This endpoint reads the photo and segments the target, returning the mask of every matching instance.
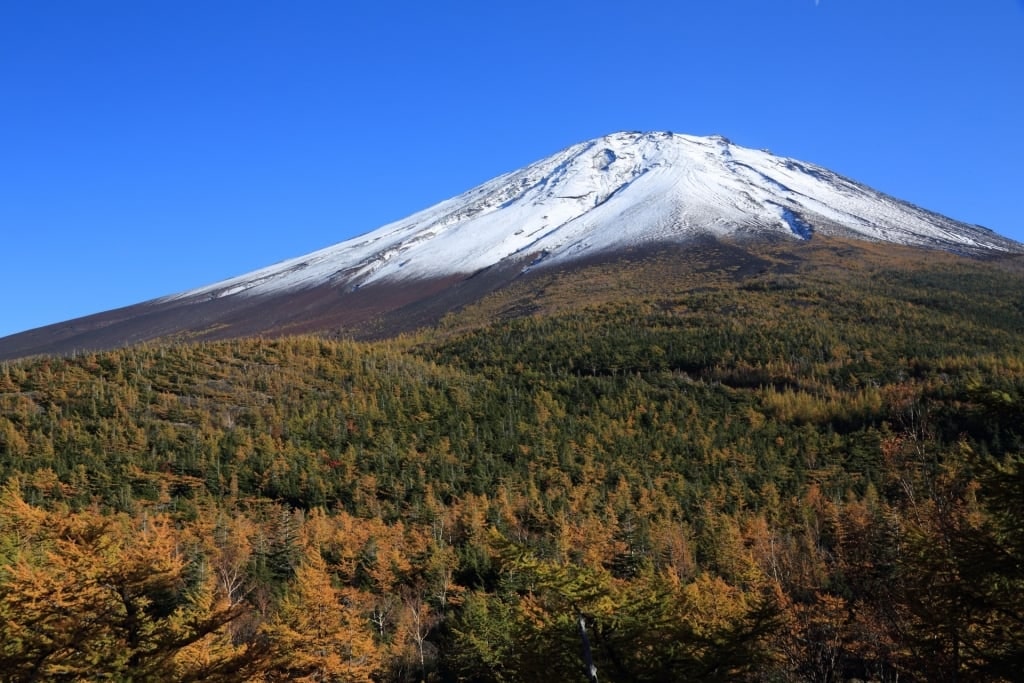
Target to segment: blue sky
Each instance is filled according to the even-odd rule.
[[[1024,0],[793,0],[426,2],[291,0],[1,0],[0,22],[0,336],[200,286],[338,242],[411,213],[579,141],[622,129],[727,135],[735,142],[817,163],[903,199],[1024,241]]]

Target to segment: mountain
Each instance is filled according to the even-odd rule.
[[[731,177],[725,142],[652,136],[613,150],[607,139],[554,160],[374,235],[234,281],[42,331],[34,347],[144,337],[164,326],[182,339],[237,335],[245,327],[324,326],[343,317],[362,322],[332,333],[152,344],[0,364],[0,679],[11,682],[61,679],[275,681],[325,678],[396,683],[580,681],[585,657],[605,681],[1018,681],[1024,647],[1024,259],[1016,245],[880,197],[866,204],[859,225],[902,233],[898,242],[872,240],[821,213],[869,192],[832,176],[810,199],[815,180],[789,168],[788,194]],[[497,235],[526,241],[533,200],[565,226],[577,210],[586,226],[541,234],[509,254],[485,229],[505,210],[521,221]],[[614,178],[614,163],[650,144],[647,165],[661,141],[678,147],[672,164]],[[462,208],[447,229],[467,231],[446,254],[416,255],[446,235],[441,217]],[[400,254],[372,261],[368,242],[397,249],[414,235],[424,236]],[[412,334],[373,342],[338,337],[388,334],[435,321]],[[732,149],[729,155],[761,160],[766,177],[774,158]],[[527,184],[503,200],[499,192],[516,176]],[[364,270],[335,274],[342,262]]]
[[[690,245],[718,242],[736,245],[783,242],[791,245],[831,239],[888,244],[975,256],[1024,253],[1024,246],[980,227],[958,222],[893,198],[815,165],[735,145],[723,137],[697,137],[667,133],[618,133],[576,145],[394,223],[308,255],[182,293],[1,338],[0,358],[115,347],[158,338],[202,339],[342,330],[354,336],[380,336],[434,322],[442,315],[515,281],[543,272],[670,247],[686,250]]]

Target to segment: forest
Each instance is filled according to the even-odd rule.
[[[1018,681],[1024,656],[1024,280],[1017,270],[981,261],[944,259],[843,267],[836,261],[738,275],[735,269],[671,279],[649,264],[590,270],[582,279],[553,277],[544,291],[511,291],[448,316],[437,326],[389,339],[357,342],[339,335],[159,344],[0,363],[0,678],[7,681],[822,681]]]

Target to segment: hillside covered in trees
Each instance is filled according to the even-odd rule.
[[[772,252],[741,263],[724,256],[703,271],[681,270],[657,255],[503,292],[414,335],[373,342],[308,337],[165,344],[0,364],[0,676],[5,680],[587,681],[584,659],[591,658],[601,681],[1007,681],[1019,679],[1024,653],[1024,281],[1018,266],[937,256],[927,260],[880,254],[846,263],[840,248],[797,265]]]

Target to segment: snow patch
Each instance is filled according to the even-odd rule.
[[[781,214],[782,219],[791,232],[801,239],[808,240],[813,236],[813,227],[805,221],[799,215],[788,209],[782,209]]]

